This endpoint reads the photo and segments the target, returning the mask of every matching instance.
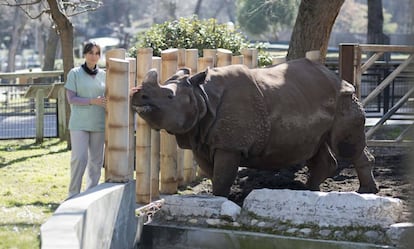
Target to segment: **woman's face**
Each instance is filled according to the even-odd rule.
[[[99,49],[95,46],[93,46],[91,50],[85,54],[85,60],[87,64],[88,65],[93,66],[97,64],[99,59],[100,59],[100,53]]]

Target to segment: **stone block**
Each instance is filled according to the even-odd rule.
[[[188,217],[191,216],[209,218],[219,218],[223,216],[229,216],[235,219],[240,212],[241,208],[234,203],[230,201],[226,198],[222,197],[207,195],[168,195],[163,197],[164,201],[161,211],[167,215],[176,217],[179,216],[184,216]],[[236,211],[236,205],[239,208]]]
[[[355,192],[329,192],[309,191],[289,190],[285,189],[281,190],[259,189],[251,192],[244,201],[243,208],[259,216],[287,222],[291,222],[294,224],[314,224],[321,227],[332,226],[342,227],[343,226],[357,226],[364,227],[377,226],[386,227],[398,221],[402,214],[403,210],[402,201],[398,199],[389,197],[383,197],[372,194],[359,194]]]

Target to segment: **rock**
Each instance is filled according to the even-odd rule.
[[[387,237],[395,244],[399,244],[400,242],[404,242],[406,236],[408,236],[413,233],[414,228],[414,224],[412,223],[407,222],[403,223],[400,223],[392,224],[388,230],[386,232]]]
[[[206,223],[211,226],[217,226],[221,224],[221,220],[219,219],[206,219]]]
[[[331,230],[327,229],[323,229],[319,231],[319,235],[324,236],[322,237],[327,237],[331,234]]]
[[[377,226],[386,227],[396,222],[402,214],[403,210],[402,201],[398,199],[389,197],[382,197],[372,194],[359,194],[355,192],[330,192],[306,191],[282,189],[283,190],[258,189],[251,192],[246,198],[243,204],[243,208],[259,216],[287,222],[291,222],[294,224],[314,224],[323,227],[334,226],[338,227],[349,226],[360,226],[364,227]]]
[[[299,230],[299,233],[305,235],[305,236],[309,236],[312,232],[312,229],[308,228],[303,228]]]
[[[221,214],[222,204],[227,201],[227,198],[207,195],[168,195],[163,197],[164,199],[164,203],[161,209],[161,211],[165,213],[169,216],[177,217],[182,216],[186,217],[193,216],[197,217],[214,218],[218,218]]]
[[[240,213],[242,208],[233,202],[228,200],[224,202],[223,202],[221,206],[221,208],[220,215],[225,218],[229,218],[232,220],[230,221],[235,221]]]
[[[368,231],[364,233],[365,238],[366,236],[367,241],[374,242],[375,242],[379,239],[380,235],[377,231]]]

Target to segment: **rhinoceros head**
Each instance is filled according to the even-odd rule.
[[[194,87],[189,79],[189,69],[181,69],[163,84],[158,84],[158,74],[156,70],[150,70],[146,75],[144,79],[140,90],[133,94],[131,102],[132,109],[136,112],[154,129],[164,129],[173,134],[181,134],[187,132],[196,124],[199,119],[206,111],[206,107],[198,97],[194,91]]]

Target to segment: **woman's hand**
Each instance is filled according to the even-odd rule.
[[[106,107],[106,103],[107,101],[105,97],[103,96],[97,96],[99,97],[90,99],[90,103],[91,105],[95,105],[100,106],[104,108]]]
[[[129,92],[131,98],[133,94],[141,90],[142,86],[140,84],[139,86],[133,87],[130,89],[130,94]]]

